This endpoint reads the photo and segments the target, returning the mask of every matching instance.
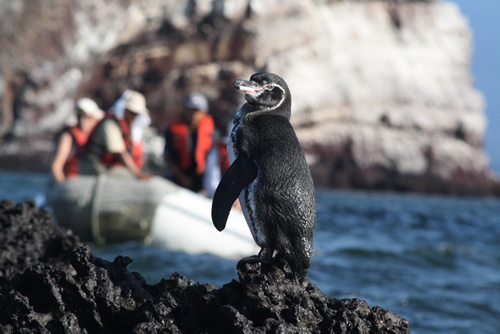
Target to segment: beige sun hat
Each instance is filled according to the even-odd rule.
[[[76,106],[78,110],[82,112],[86,115],[93,118],[99,119],[103,117],[104,113],[92,99],[88,98],[84,97],[86,98],[81,98],[77,100]]]
[[[125,102],[124,108],[134,113],[139,114],[148,114],[149,112],[147,108],[146,107],[146,101],[144,95],[136,91],[130,90],[128,90],[124,92]]]

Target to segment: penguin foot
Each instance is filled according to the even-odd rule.
[[[237,263],[236,267],[238,271],[247,271],[249,268],[251,271],[256,270],[260,270],[261,262],[261,258],[257,255],[252,256],[246,257],[242,259]]]
[[[261,259],[259,255],[255,255],[247,257],[246,257],[240,260],[237,265],[239,266],[246,263],[253,264],[253,263],[257,263],[261,262]]]
[[[271,263],[272,260],[275,254],[275,253],[274,249],[265,247],[261,249],[258,255],[258,258],[259,256],[261,262],[264,263],[268,264]]]
[[[258,263],[269,264],[271,263],[273,259],[274,251],[272,248],[262,248],[258,255],[249,256],[249,257],[242,258],[237,264],[238,269],[241,265],[246,264],[253,264]]]

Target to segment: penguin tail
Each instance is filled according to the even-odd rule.
[[[311,265],[311,258],[304,252],[295,252],[290,254],[290,258],[287,259],[290,266],[297,276],[304,276],[306,275],[308,270]]]
[[[293,240],[296,242],[290,243],[288,239],[288,241],[282,242],[278,249],[284,250],[281,254],[282,258],[284,258],[289,265],[293,272],[295,276],[300,277],[306,276],[308,270],[311,265],[312,252],[308,251],[308,249],[312,249],[312,245],[303,245],[309,242],[299,242],[299,240]]]

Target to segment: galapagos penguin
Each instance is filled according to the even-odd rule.
[[[315,192],[312,177],[302,149],[290,123],[291,111],[291,96],[288,86],[282,78],[275,74],[263,72],[253,74],[249,80],[235,80],[233,87],[245,93],[246,102],[235,114],[228,142],[228,154],[232,165],[223,176],[214,195],[212,206],[212,219],[215,226],[220,232],[224,229],[231,208],[235,200],[239,197],[243,212],[255,242],[262,248],[258,255],[242,259],[240,262],[259,262],[270,263],[274,257],[280,256],[286,259],[293,271],[299,275],[305,275],[311,264],[313,249],[313,237],[316,220]]]

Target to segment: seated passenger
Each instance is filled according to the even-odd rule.
[[[123,103],[123,115],[119,116],[113,113],[107,113],[103,120],[98,123],[90,135],[83,154],[80,160],[81,174],[92,175],[106,174],[115,177],[136,177],[140,179],[148,179],[152,176],[142,172],[142,167],[144,163],[142,146],[142,142],[134,142],[132,136],[132,123],[141,115],[149,117],[145,99],[143,95],[135,91],[127,90],[123,94],[119,101]]]
[[[203,179],[206,168],[207,155],[212,147],[213,141],[214,121],[212,117],[208,112],[208,101],[204,95],[197,93],[193,93],[186,98],[184,105],[184,111],[180,118],[171,122],[169,125],[165,135],[165,157],[169,174],[165,176],[181,186],[182,186],[197,192],[203,190]]]
[[[56,153],[51,166],[52,177],[55,182],[62,182],[69,178],[76,177],[79,173],[78,160],[77,156],[81,151],[86,143],[89,135],[99,120],[104,116],[104,112],[100,109],[94,101],[88,98],[81,98],[76,102],[77,125],[65,128],[59,133]]]

